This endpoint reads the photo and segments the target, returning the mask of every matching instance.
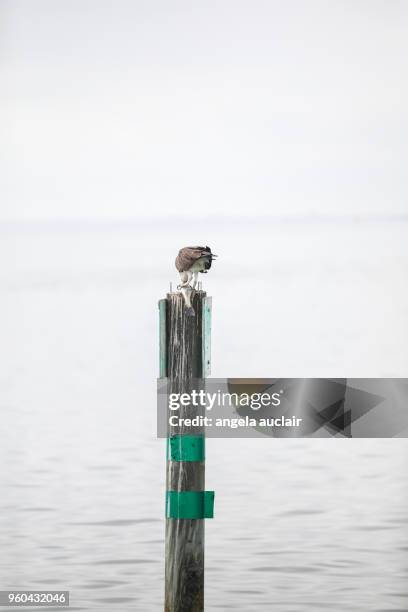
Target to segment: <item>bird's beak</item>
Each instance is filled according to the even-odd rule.
[[[214,258],[218,257],[218,255],[212,253],[212,257]]]

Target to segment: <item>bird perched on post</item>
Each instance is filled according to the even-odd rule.
[[[182,291],[187,308],[187,315],[191,316],[195,315],[194,310],[191,305],[190,298],[191,291],[196,288],[198,280],[198,273],[207,273],[211,267],[213,259],[218,256],[211,252],[211,248],[207,246],[190,246],[181,248],[175,261],[175,266],[179,273],[182,282],[178,287]],[[193,278],[192,286],[189,284]]]

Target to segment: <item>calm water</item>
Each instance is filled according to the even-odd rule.
[[[209,243],[221,257],[204,284],[214,298],[213,376],[406,376],[408,224],[273,224],[259,226],[255,223],[239,224],[111,227],[2,228],[1,237],[1,314],[2,361],[0,375],[1,410],[0,589],[70,589],[72,610],[159,611],[163,600],[165,442],[155,439],[155,377],[157,373],[157,300],[176,279],[171,268],[175,249],[191,241]],[[206,610],[309,612],[319,610],[377,612],[408,611],[407,440],[213,440],[208,441],[207,486],[216,490],[216,518],[206,524]]]

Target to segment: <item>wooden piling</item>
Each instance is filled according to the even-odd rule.
[[[204,612],[204,518],[212,516],[213,492],[205,492],[205,444],[204,431],[200,428],[183,427],[177,428],[168,426],[166,486],[165,597],[164,612]],[[205,291],[192,292],[192,303],[195,313],[195,317],[187,316],[183,296],[179,293],[169,293],[166,300],[159,301],[160,319],[160,375],[168,378],[168,393],[188,393],[197,388],[198,381],[210,373],[210,362],[211,298],[207,298]],[[195,416],[204,410],[190,407],[180,407],[176,414],[181,418]],[[180,518],[186,516],[195,518]]]

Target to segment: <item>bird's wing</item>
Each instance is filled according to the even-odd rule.
[[[175,262],[176,268],[179,272],[188,271],[194,263],[203,256],[211,254],[211,250],[207,247],[197,246],[191,247],[185,247],[180,250],[177,257]]]

